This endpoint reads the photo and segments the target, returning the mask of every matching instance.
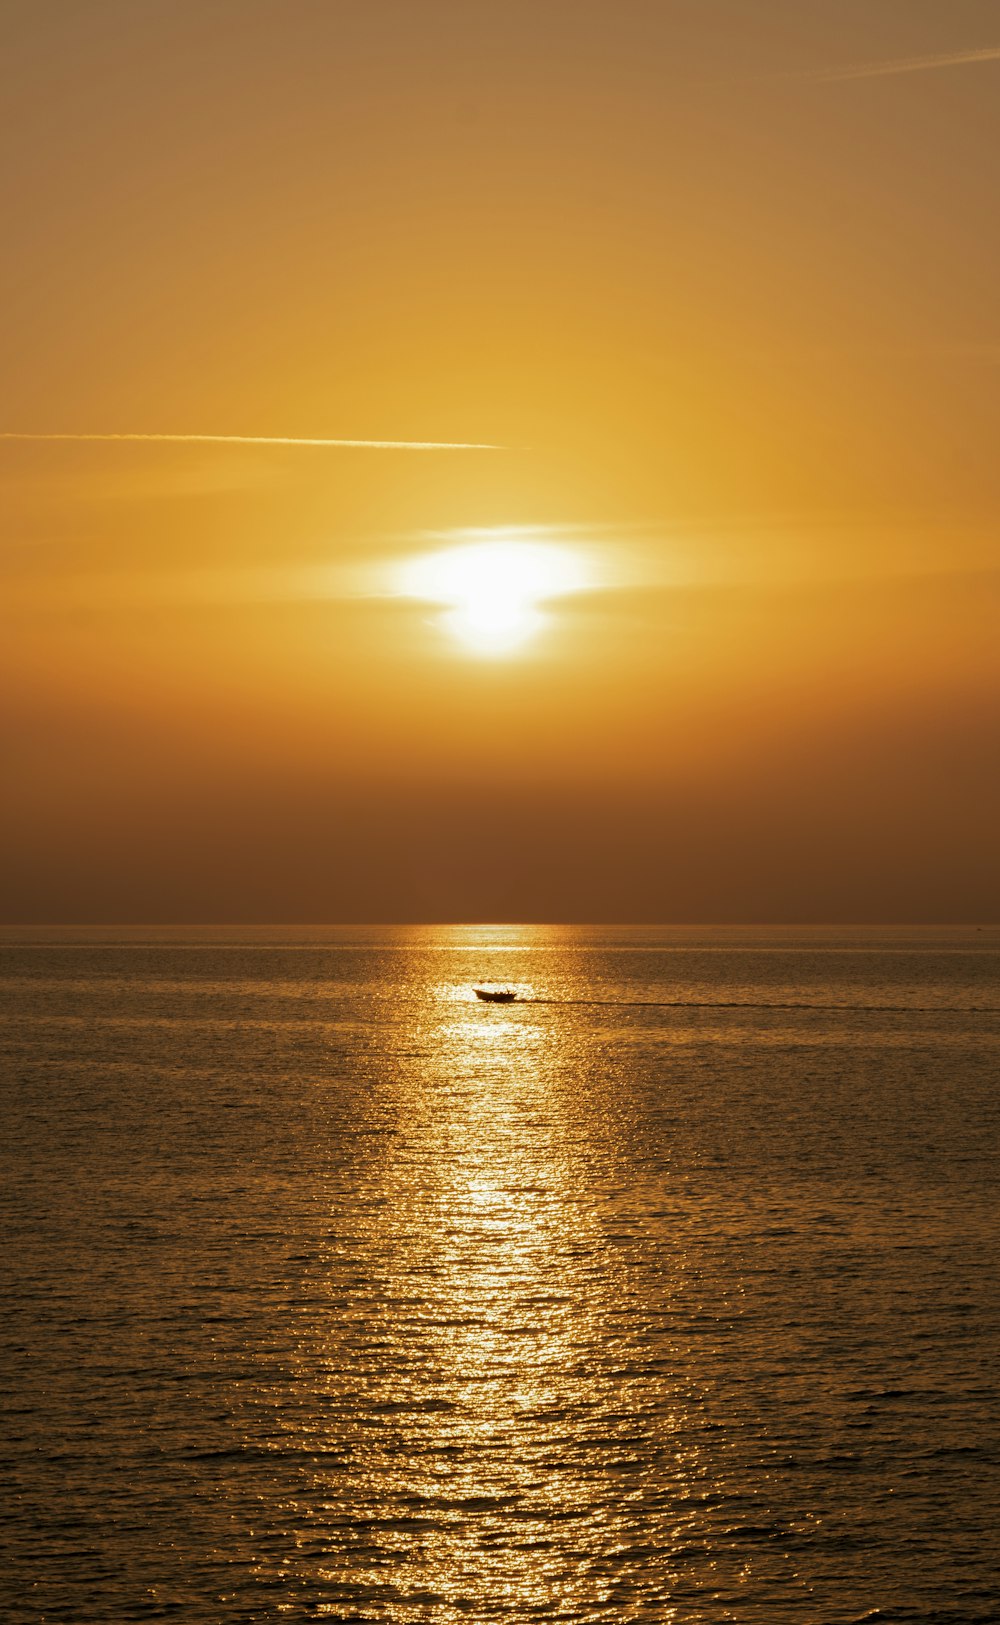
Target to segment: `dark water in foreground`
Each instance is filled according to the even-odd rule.
[[[0,1613],[5,1621],[492,1621],[997,1621],[1000,1617],[998,1184],[1000,933],[471,930],[132,934],[60,941],[42,932],[0,946],[3,1264]],[[471,982],[514,982],[533,1003],[477,1005]]]

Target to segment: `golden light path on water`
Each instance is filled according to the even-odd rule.
[[[15,1242],[2,1261],[11,1278],[0,1351],[18,1400],[0,1462],[11,1484],[4,1620],[137,1618],[176,1612],[195,1623],[286,1618],[406,1625],[493,1621],[697,1625],[752,1615],[775,1625],[825,1619],[995,1617],[996,1509],[991,1387],[1000,1303],[986,1260],[996,1235],[996,942],[979,934],[684,931],[664,928],[354,928],[30,944],[9,953],[0,991],[17,1010],[5,1033],[17,1088],[5,1097],[0,1151]],[[517,988],[512,1006],[478,1004],[475,980]]]
[[[650,1295],[649,1235],[636,1225],[626,1197],[628,1172],[616,1167],[618,1139],[633,1133],[628,1104],[605,1077],[572,1076],[583,1056],[566,1054],[565,1039],[522,1008],[497,1010],[474,1003],[467,989],[440,986],[383,1083],[383,1124],[356,1211],[322,1271],[355,1287],[349,1298],[320,1307],[303,1350],[297,1381],[316,1398],[308,1449],[324,1419],[350,1476],[341,1493],[324,1471],[298,1505],[326,1509],[324,1551],[307,1539],[317,1583],[369,1599],[379,1618],[453,1620],[498,1616],[585,1619],[592,1605],[649,1608],[650,1538],[666,1589],[671,1549],[682,1555],[712,1487],[698,1444],[704,1395],[692,1391],[685,1358],[672,1363],[663,1328],[692,1289],[682,1254],[673,1250]],[[663,1588],[660,1619],[677,1617]],[[337,1615],[338,1603],[326,1601],[318,1611]]]

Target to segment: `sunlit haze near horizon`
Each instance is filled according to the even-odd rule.
[[[553,921],[989,922],[1000,916],[997,839],[1000,559],[998,223],[1000,12],[984,0],[918,3],[529,3],[90,0],[80,5],[4,3],[4,389],[0,428],[0,831],[5,853],[0,916],[9,923]]]

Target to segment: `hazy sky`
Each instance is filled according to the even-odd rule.
[[[1000,7],[992,0],[256,0],[0,0],[4,232],[0,511],[1,912],[8,921],[779,920],[985,920],[1000,917],[997,817],[1000,782],[1000,411]]]

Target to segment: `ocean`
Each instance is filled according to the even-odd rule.
[[[531,927],[5,931],[0,947],[2,1223],[0,1615],[7,1622],[193,1621],[550,1622],[928,1622],[957,1625],[1000,1620],[998,1155],[1000,1108],[1000,930],[555,928]],[[517,988],[514,1005],[479,1004],[474,983]]]

